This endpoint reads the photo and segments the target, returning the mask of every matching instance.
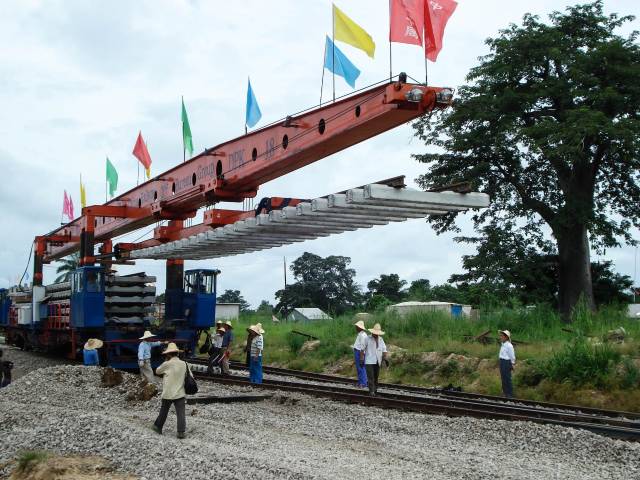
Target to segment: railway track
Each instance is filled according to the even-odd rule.
[[[400,384],[380,383],[378,387],[396,391],[449,398],[473,400],[480,402],[512,404],[543,409],[557,410],[601,417],[620,418],[640,421],[640,413],[611,410],[580,406],[520,399],[509,400],[504,397],[457,391],[440,388],[424,387]],[[267,366],[263,366],[264,373],[288,377],[292,377],[310,381],[349,385],[355,385],[355,379],[341,376]],[[231,361],[230,366],[235,370],[247,371],[248,367],[242,363]],[[200,365],[207,365],[206,360],[198,359],[193,359],[189,362]]]
[[[261,385],[250,384],[246,377],[237,375],[225,376],[194,373],[198,379],[232,385],[241,385],[264,389],[296,392],[339,401],[424,413],[515,421],[527,421],[576,428],[623,440],[640,441],[640,423],[629,418],[638,414],[595,409],[583,409],[579,407],[562,405],[563,409],[541,402],[533,402],[526,404],[519,402],[505,402],[501,397],[477,396],[481,398],[457,396],[458,392],[448,395],[441,390],[416,387],[406,389],[404,385],[387,384],[384,388],[396,390],[392,392],[383,389],[375,398],[358,389],[345,387],[337,384],[355,383],[352,379],[322,374],[302,375],[309,372],[290,371],[273,367],[265,367],[264,372],[282,376],[282,371],[288,371],[288,376],[326,383],[321,385],[281,380],[265,379]],[[202,361],[190,362],[201,366],[207,363]],[[234,368],[242,370],[244,366],[235,364]],[[421,389],[417,393],[414,389]]]

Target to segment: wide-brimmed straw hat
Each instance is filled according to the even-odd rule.
[[[218,325],[224,325],[224,321],[222,320],[216,320],[215,324]]]
[[[93,350],[101,348],[103,346],[103,342],[99,339],[94,338],[90,338],[84,345],[84,349],[89,350]]]
[[[257,325],[251,325],[251,326],[247,328],[248,333],[249,332],[252,332],[258,334],[260,334],[265,331],[259,326]]]
[[[510,341],[511,339],[511,334],[509,330],[499,330],[499,333],[507,336]]]
[[[364,322],[365,321],[360,320],[353,324],[353,325],[360,329],[361,330],[366,330],[366,328]]]
[[[143,335],[143,336],[138,338],[141,340],[144,340],[149,338],[156,337],[156,335],[151,333],[149,330],[146,330]]]
[[[216,331],[220,331],[224,332],[225,330],[225,328],[221,326],[222,327],[218,327],[217,326]]]
[[[368,329],[369,332],[375,335],[384,335],[385,332],[381,330],[381,327],[379,323],[376,323],[373,328]]]
[[[165,349],[162,353],[163,355],[171,353],[179,353],[183,351],[181,350],[180,350],[174,342],[170,342],[167,346],[166,351]]]
[[[233,326],[231,322],[231,321],[228,320],[223,324],[229,326],[231,328],[233,328]]]
[[[257,328],[258,326],[258,328],[260,332],[258,333],[263,334],[265,333],[265,330],[263,328],[261,323],[257,323],[256,326]]]

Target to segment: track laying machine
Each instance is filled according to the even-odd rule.
[[[452,103],[453,90],[408,83],[406,74],[400,74],[397,79],[285,118],[277,122],[211,148],[105,203],[83,207],[80,217],[44,235],[35,236],[33,284],[29,291],[0,290],[0,325],[9,343],[25,348],[56,350],[77,358],[86,339],[94,336],[106,342],[104,361],[116,367],[135,368],[138,337],[152,324],[161,339],[176,341],[190,354],[194,353],[199,333],[214,326],[217,269],[184,270],[184,259],[208,259],[254,251],[345,231],[453,211],[487,206],[488,198],[480,193],[424,192],[405,188],[402,177],[313,200],[264,198],[255,210],[215,208],[218,202],[239,202],[256,197],[260,185],[372,137]],[[113,265],[128,264],[139,258],[160,258],[166,261],[166,304],[163,318],[153,320],[154,278],[141,274],[117,276]],[[70,281],[44,286],[42,266],[79,251],[81,266],[71,274]],[[153,230],[153,238],[137,243],[112,243],[113,238],[166,220]],[[186,225],[200,209],[204,209],[202,224]]]

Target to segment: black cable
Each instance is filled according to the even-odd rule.
[[[33,252],[33,244],[31,244],[31,247],[28,260],[25,269],[21,278],[20,277],[19,285],[22,285],[22,281],[24,278],[27,272],[29,265]]]

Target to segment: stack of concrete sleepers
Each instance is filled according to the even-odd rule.
[[[153,320],[154,303],[156,291],[155,286],[156,278],[142,273],[137,273],[132,275],[120,276],[107,276],[105,282],[105,320],[107,324],[140,324]]]

